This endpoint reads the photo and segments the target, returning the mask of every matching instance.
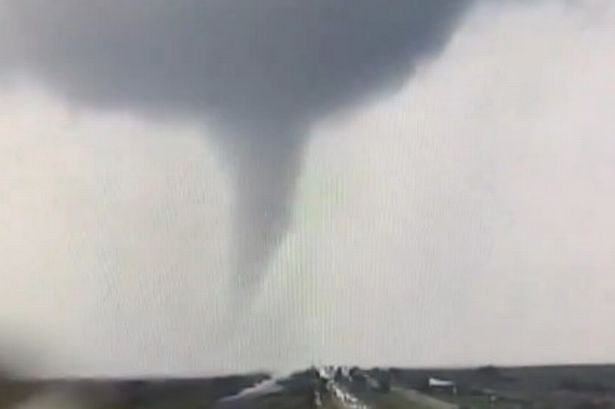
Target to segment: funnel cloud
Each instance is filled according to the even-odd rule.
[[[301,169],[302,153],[312,124],[319,119],[395,88],[410,76],[416,64],[438,52],[446,42],[470,0],[263,0],[258,2],[241,0],[172,1],[155,0],[112,1],[91,3],[78,0],[1,0],[0,15],[6,20],[2,26],[0,75],[23,75],[41,82],[71,103],[96,109],[123,110],[157,118],[215,123],[220,131],[216,141],[232,176],[236,198],[235,239],[235,277],[238,288],[252,293],[258,286],[268,262],[290,223],[294,186]]]

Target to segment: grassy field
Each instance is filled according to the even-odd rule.
[[[380,409],[444,409],[441,404],[433,401],[426,401],[422,399],[410,399],[402,393],[395,391],[390,392],[377,399],[373,407]]]
[[[455,403],[460,406],[475,409],[491,408],[501,409],[615,409],[615,366],[605,365],[601,366],[555,366],[504,368],[486,367],[470,369],[429,369],[417,370],[393,369],[395,382],[398,386],[409,389],[425,390],[426,379],[433,377],[454,381],[460,391],[458,396],[426,392],[440,399]],[[490,395],[498,398],[491,406],[489,399]]]
[[[568,366],[562,367],[500,368],[488,367],[463,370],[435,369],[409,370],[405,369],[379,370],[380,376],[385,372],[390,373],[391,389],[372,388],[369,383],[346,379],[343,387],[372,409],[581,409],[615,409],[615,366]],[[265,375],[254,375],[204,379],[136,381],[127,382],[105,381],[65,381],[49,383],[0,381],[0,409],[13,409],[15,404],[33,392],[47,391],[56,387],[63,391],[77,392],[78,400],[87,403],[82,409],[314,409],[314,392],[323,387],[312,371],[304,371],[279,381],[281,391],[237,400],[220,400],[260,381]],[[442,391],[430,390],[426,382],[431,376],[452,381],[459,388],[456,395]],[[323,409],[349,409],[324,388],[320,393]],[[377,378],[378,370],[358,370],[373,380]]]

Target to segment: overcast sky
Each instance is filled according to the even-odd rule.
[[[263,277],[262,289],[238,323],[228,312],[232,296],[237,188],[228,172],[228,156],[220,154],[218,120],[244,113],[241,86],[231,92],[238,98],[219,108],[226,113],[208,120],[184,110],[184,94],[162,87],[159,95],[179,100],[173,107],[150,102],[148,94],[109,94],[72,80],[70,75],[45,76],[54,70],[32,69],[27,64],[0,63],[0,357],[16,343],[32,360],[30,371],[46,375],[105,375],[171,374],[172,376],[264,369],[284,370],[321,362],[392,366],[615,362],[615,4],[611,0],[482,1],[468,9],[426,58],[403,57],[408,71],[401,85],[352,105],[338,102],[355,96],[354,83],[335,95],[319,89],[309,103],[298,103],[288,110],[308,122],[294,194],[282,199],[290,203],[287,232],[279,237]],[[10,56],[20,55],[18,42],[0,39],[0,49]],[[266,95],[277,102],[262,110],[276,112],[293,94]],[[9,21],[14,0],[0,0],[0,20]],[[367,79],[395,74],[369,68]],[[249,101],[264,92],[257,86],[249,89]],[[339,110],[319,109],[328,102],[345,108]],[[46,60],[23,59],[36,68]],[[262,126],[255,118],[240,127]],[[198,101],[210,103],[209,88]],[[333,85],[341,73],[327,72]],[[391,56],[373,54],[384,62]]]

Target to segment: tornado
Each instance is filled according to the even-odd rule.
[[[17,75],[34,80],[74,104],[97,110],[125,111],[157,120],[182,120],[205,125],[215,123],[223,131],[213,138],[230,173],[235,197],[233,236],[233,284],[239,294],[256,294],[273,257],[291,225],[294,196],[305,150],[314,123],[338,111],[392,92],[410,78],[416,65],[439,52],[446,43],[463,13],[472,2],[468,0],[188,0],[112,0],[101,2],[88,2],[80,0],[0,0],[0,76]]]
[[[293,202],[297,181],[300,176],[304,143],[296,129],[281,123],[274,123],[266,127],[260,126],[252,130],[252,138],[242,139],[240,143],[226,147],[222,152],[225,157],[233,162],[230,170],[235,190],[235,200],[233,232],[234,241],[232,261],[233,270],[232,283],[237,292],[237,298],[251,299],[258,288],[270,261],[291,225]]]

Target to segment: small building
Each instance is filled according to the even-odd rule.
[[[458,392],[456,383],[454,381],[441,379],[432,377],[428,378],[428,388],[433,391],[448,393],[455,395],[457,395]]]

